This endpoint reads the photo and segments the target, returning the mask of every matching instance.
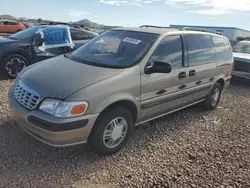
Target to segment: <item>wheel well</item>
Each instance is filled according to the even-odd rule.
[[[102,111],[100,115],[101,115],[107,111],[113,108],[118,107],[122,107],[128,110],[132,114],[134,122],[137,120],[137,115],[138,115],[137,111],[137,107],[136,106],[133,102],[126,100],[122,101],[119,101],[112,104],[107,107]]]
[[[29,57],[24,53],[20,51],[12,51],[10,52],[9,52],[5,54],[4,53],[1,59],[3,59],[10,55],[15,54],[20,55],[27,59],[28,63],[29,66],[31,63],[31,61]]]
[[[222,78],[218,80],[217,83],[221,84],[223,90],[225,82]]]
[[[94,128],[96,125],[97,127],[97,123],[100,118],[101,117],[108,111],[112,109],[112,108],[121,107],[125,108],[126,109],[131,112],[131,113],[133,117],[134,122],[136,122],[137,118],[137,109],[136,105],[133,102],[125,100],[123,101],[119,101],[112,104],[107,107],[101,112],[96,121],[93,128],[92,127],[92,129],[88,138],[89,139],[91,138],[95,129]]]

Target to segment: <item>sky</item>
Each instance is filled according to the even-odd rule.
[[[250,0],[8,0],[1,3],[0,1],[0,14],[8,14],[17,17],[39,18],[57,21],[77,21],[86,18],[90,20],[101,24],[123,26],[138,26],[146,24],[151,25],[169,26],[171,24],[193,25],[212,26],[220,26],[237,27],[250,30]]]

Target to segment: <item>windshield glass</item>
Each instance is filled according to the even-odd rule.
[[[113,68],[124,68],[132,66],[136,64],[136,62],[140,60],[149,49],[159,36],[156,34],[147,33],[131,31],[119,30],[111,30],[107,31],[96,37],[86,44],[66,57],[78,62],[96,66],[108,67]]]
[[[34,36],[37,31],[43,29],[47,27],[31,27],[29,28],[14,34],[9,37],[17,40],[28,40]]]
[[[244,53],[250,54],[250,42],[243,41],[238,43],[233,47],[233,52]]]

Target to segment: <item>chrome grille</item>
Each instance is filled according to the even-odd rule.
[[[33,110],[36,108],[41,99],[41,96],[36,92],[27,86],[19,80],[18,80],[15,85],[14,93],[15,97],[16,100],[23,106],[28,109]]]

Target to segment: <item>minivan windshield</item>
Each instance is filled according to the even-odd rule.
[[[16,33],[10,36],[9,38],[19,40],[28,40],[32,38],[36,33],[36,32],[45,28],[47,27],[45,26],[33,26],[35,27],[31,27],[22,31]]]
[[[250,54],[250,41],[240,41],[242,42],[238,42],[233,48],[233,52],[242,53]]]
[[[134,65],[145,55],[152,45],[155,42],[159,35],[157,34],[140,32],[123,30],[110,30],[101,34],[93,39],[83,46],[72,53],[64,56],[70,59],[78,62],[91,65],[112,68],[124,68],[129,67]]]

